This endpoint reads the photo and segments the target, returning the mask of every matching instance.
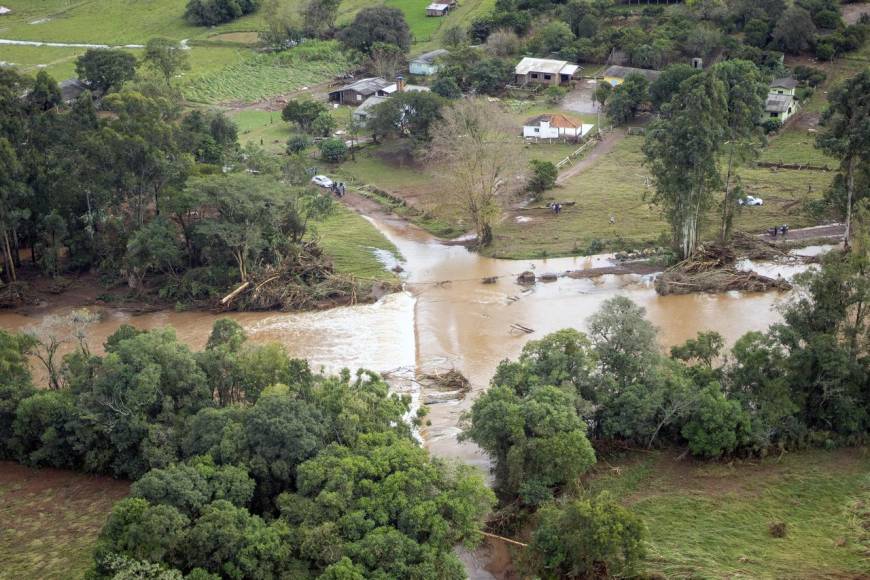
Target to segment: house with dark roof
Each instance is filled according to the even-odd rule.
[[[607,68],[603,73],[604,81],[615,87],[616,86],[623,83],[628,75],[636,74],[641,76],[651,83],[655,81],[661,74],[662,71],[614,65]]]
[[[384,79],[379,77],[371,77],[358,80],[354,82],[341,87],[329,93],[329,101],[341,104],[356,106],[361,104],[368,98],[372,96],[385,96],[391,94],[397,90],[396,83]]]
[[[423,54],[413,59],[409,63],[409,72],[414,75],[429,76],[436,74],[439,68],[437,63],[438,59],[448,54],[448,50],[444,49],[438,49]]]
[[[593,125],[576,121],[562,114],[542,114],[525,121],[523,125],[523,137],[529,139],[551,139],[578,140],[588,133],[593,127]]]
[[[779,78],[772,81],[769,86],[769,92],[771,93],[783,95],[789,95],[794,96],[797,87],[799,83],[796,79],[789,77],[785,77],[783,78]]]

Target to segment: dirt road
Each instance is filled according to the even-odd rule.
[[[758,234],[758,236],[770,242],[788,242],[808,240],[824,238],[842,238],[845,233],[845,224],[834,223],[836,224],[831,224],[790,230],[785,237],[777,236],[775,239],[768,234]]]
[[[616,129],[610,133],[605,133],[602,141],[591,150],[584,158],[570,166],[559,174],[556,181],[557,184],[562,184],[569,179],[585,171],[595,164],[600,157],[610,152],[615,146],[620,141],[624,138],[626,133],[624,129]]]

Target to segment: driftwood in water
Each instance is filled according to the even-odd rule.
[[[511,329],[517,331],[529,334],[536,332],[534,330],[523,325],[516,323],[514,323],[510,325]]]

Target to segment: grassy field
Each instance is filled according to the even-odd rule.
[[[626,137],[592,167],[546,194],[549,198],[563,202],[575,202],[574,206],[565,206],[561,215],[555,216],[545,210],[528,210],[509,213],[496,230],[495,243],[485,252],[498,257],[525,258],[574,254],[593,250],[602,242],[606,248],[620,249],[658,242],[668,228],[658,210],[645,201],[654,191],[646,186],[648,173],[643,165],[642,137]],[[787,223],[794,228],[813,225],[814,220],[802,212],[802,202],[820,196],[832,179],[833,173],[742,168],[740,173],[745,193],[762,197],[766,203],[761,207],[742,208],[736,219],[736,228],[750,232],[760,232],[775,224]],[[715,209],[708,218],[707,234],[713,236],[717,219]],[[610,215],[614,217],[615,224],[609,224]]]
[[[386,269],[383,263],[376,257],[376,251],[392,253],[394,257],[400,256],[397,248],[388,240],[368,221],[340,204],[336,204],[336,212],[314,226],[324,250],[333,260],[337,270],[358,277],[379,280],[396,280],[395,275]]]
[[[867,447],[832,451],[814,450],[761,460],[708,463],[677,459],[678,450],[631,454],[601,462],[590,486],[596,490],[608,490],[643,517],[649,532],[647,570],[672,578],[866,578],[870,568],[868,553],[870,543],[870,451]],[[787,531],[785,538],[774,538],[767,529],[771,523],[785,522]]]
[[[800,126],[791,126],[785,128],[781,133],[770,138],[768,147],[763,150],[759,160],[769,162],[804,163],[816,165],[827,165],[833,170],[839,163],[815,147],[815,134]]]
[[[106,478],[50,469],[39,470],[27,468],[11,462],[0,462],[0,579],[16,580],[29,578],[50,579],[81,578],[90,566],[93,549],[98,535],[114,503],[127,495],[129,483]]]

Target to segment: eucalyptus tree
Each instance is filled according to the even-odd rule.
[[[713,193],[722,185],[718,165],[719,155],[726,133],[727,90],[724,83],[714,75],[708,73],[689,78],[680,85],[680,89],[668,106],[664,107],[662,117],[651,124],[643,148],[656,190],[652,201],[662,209],[671,227],[674,243],[683,259],[691,257],[697,248],[703,218],[713,199]]]

